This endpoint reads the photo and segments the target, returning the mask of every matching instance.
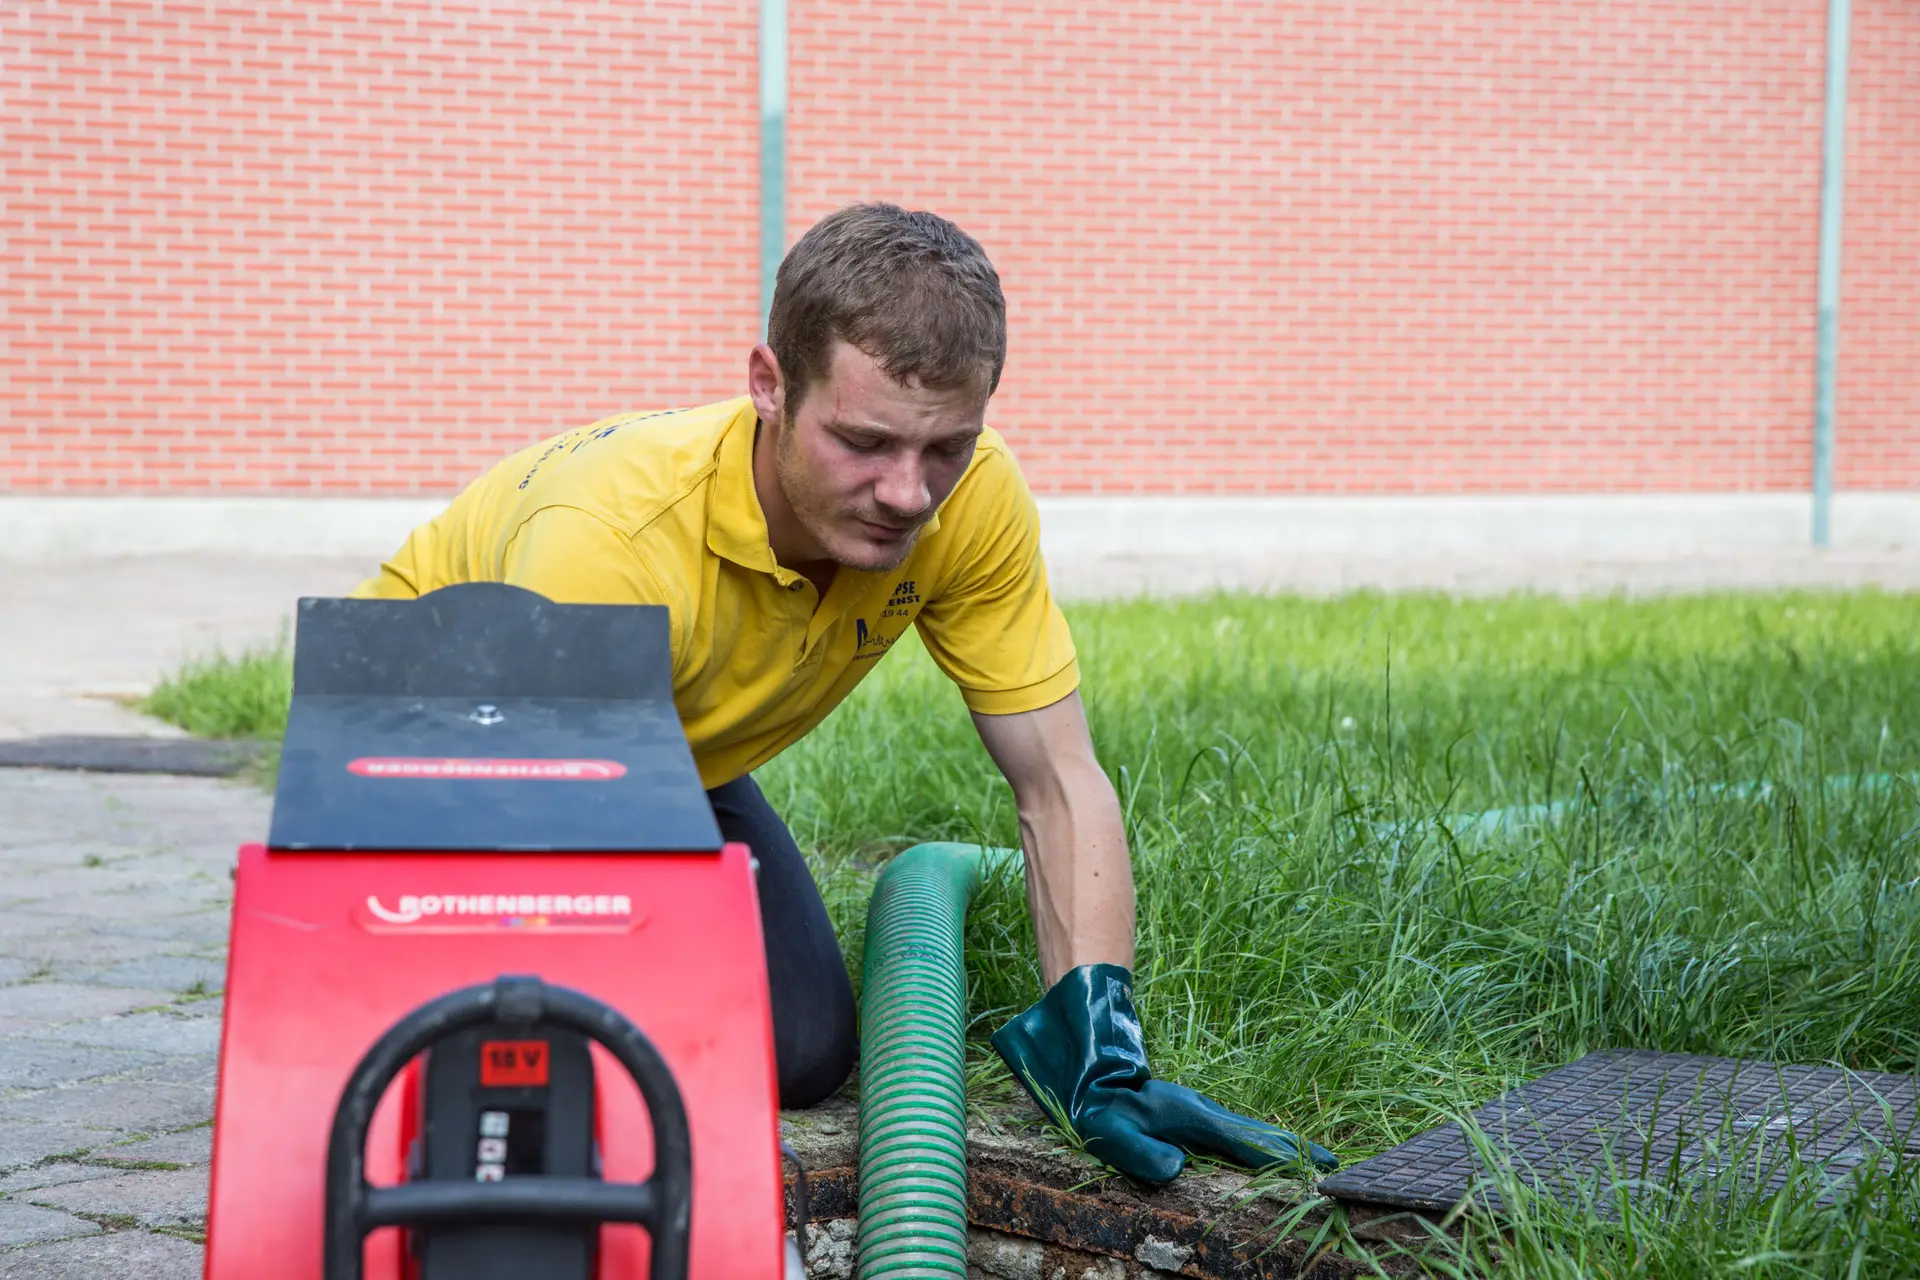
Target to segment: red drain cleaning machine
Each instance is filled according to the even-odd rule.
[[[293,697],[268,844],[242,847],[237,865],[215,1132],[206,1276],[211,1280],[667,1280],[781,1276],[786,1268],[775,1076],[764,954],[749,850],[722,843],[673,706],[665,609],[558,605],[515,587],[478,583],[447,588],[414,601],[303,599],[298,610]]]

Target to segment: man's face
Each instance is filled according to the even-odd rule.
[[[816,381],[790,415],[782,404],[774,459],[776,477],[789,511],[817,558],[860,571],[882,571],[898,566],[909,553],[919,532],[956,485],[970,463],[983,423],[987,399],[982,386],[934,390],[888,378],[873,357],[842,341],[833,347],[825,377]],[[757,405],[765,422],[770,405]]]

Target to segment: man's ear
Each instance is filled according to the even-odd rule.
[[[749,393],[760,422],[777,428],[783,421],[785,382],[776,356],[769,345],[761,342],[750,351],[748,361],[748,381]]]

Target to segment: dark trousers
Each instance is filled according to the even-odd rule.
[[[757,882],[769,978],[779,1097],[783,1109],[815,1105],[836,1091],[849,1077],[857,1055],[857,1026],[852,991],[842,954],[817,886],[786,824],[771,807],[750,775],[707,791],[723,839],[748,845],[758,863]]]

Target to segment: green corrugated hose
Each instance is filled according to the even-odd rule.
[[[966,1014],[963,932],[965,915],[987,865],[1020,852],[958,843],[927,843],[902,851],[884,870],[869,902],[862,1000],[858,1262],[857,1280],[903,1277],[965,1277],[967,1235],[966,1108],[963,1069]]]

